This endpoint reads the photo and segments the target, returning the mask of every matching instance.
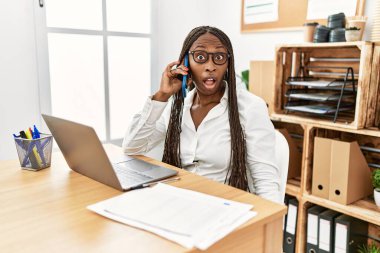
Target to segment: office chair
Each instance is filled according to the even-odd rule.
[[[275,133],[275,139],[276,143],[275,150],[275,154],[276,162],[280,172],[280,184],[281,202],[283,203],[285,196],[285,192],[286,188],[288,171],[289,161],[289,148],[288,143],[286,139],[283,134],[276,130]]]

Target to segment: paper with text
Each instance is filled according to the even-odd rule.
[[[214,243],[222,238],[239,226],[256,215],[256,213],[249,210],[254,206],[208,195],[163,184],[159,184],[154,187],[128,192],[116,197],[98,203],[88,207],[91,210],[112,219],[153,232],[178,243],[188,248],[195,247],[202,249],[206,249]]]

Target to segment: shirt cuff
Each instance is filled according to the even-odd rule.
[[[148,115],[146,123],[152,124],[156,122],[161,116],[168,102],[164,102],[153,100],[151,95],[147,100],[143,110],[144,115]]]

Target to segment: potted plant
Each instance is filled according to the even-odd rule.
[[[368,245],[363,244],[363,245],[358,246],[358,251],[356,252],[361,253],[380,253],[380,248],[373,243],[372,243]]]
[[[349,27],[345,29],[345,33],[346,41],[350,42],[351,41],[358,41],[360,38],[360,28],[356,27]]]
[[[378,207],[380,207],[380,169],[375,169],[372,174],[372,182],[374,189],[374,196],[375,202]]]

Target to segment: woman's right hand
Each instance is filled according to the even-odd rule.
[[[179,61],[177,61],[170,63],[165,69],[165,70],[162,74],[162,75],[159,92],[158,90],[151,99],[165,102],[174,94],[178,92],[181,88],[182,84],[181,80],[177,79],[177,75],[187,75],[189,69],[183,65],[176,66],[178,67],[174,69],[171,68],[176,65],[180,63]],[[189,84],[189,79],[188,82]]]

